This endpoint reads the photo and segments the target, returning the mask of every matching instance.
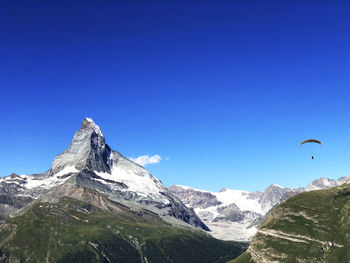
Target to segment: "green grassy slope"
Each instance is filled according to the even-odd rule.
[[[228,261],[227,263],[254,263],[254,261],[252,259],[251,254],[250,256],[249,252],[245,252],[243,253],[237,258],[233,260]]]
[[[0,262],[99,262],[141,262],[154,263],[179,262],[183,263],[190,262],[223,262],[236,257],[246,249],[247,245],[243,243],[220,241],[196,230],[189,228],[174,227],[161,220],[158,216],[146,211],[135,213],[120,205],[118,212],[99,209],[87,203],[64,197],[57,203],[36,203],[24,214],[8,220],[0,226]]]
[[[254,238],[248,251],[231,262],[238,263],[250,262],[249,256],[253,256],[256,262],[267,260],[281,262],[350,262],[350,184],[325,190],[314,191],[302,193],[291,198],[281,204],[271,213],[260,227],[258,233]]]

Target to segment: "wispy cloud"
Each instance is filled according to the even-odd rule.
[[[156,154],[152,156],[144,155],[140,156],[136,158],[129,158],[133,161],[137,163],[142,166],[149,165],[147,164],[152,164],[161,163],[159,162],[163,159],[157,154]]]

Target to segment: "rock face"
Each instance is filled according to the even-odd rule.
[[[330,179],[323,177],[318,179],[317,179],[304,188],[306,192],[307,191],[311,191],[314,190],[325,189],[338,186],[344,183],[348,180],[349,180],[349,177],[342,177],[337,180]]]
[[[166,220],[174,224],[187,224],[209,230],[207,226],[200,220],[192,209],[188,208],[163,185],[160,180],[153,176],[143,167],[126,158],[118,152],[112,150],[106,143],[100,128],[91,120],[91,119],[87,118],[82,121],[81,127],[76,133],[68,149],[56,157],[48,171],[40,174],[28,175],[18,175],[14,174],[0,179],[0,218],[5,218],[22,212],[30,204],[36,200],[54,202],[63,196],[84,198],[77,193],[83,189],[91,189],[103,194],[106,198],[123,204],[135,210],[146,209],[157,214]]]
[[[182,200],[182,202],[190,207],[201,208],[203,209],[206,208],[213,206],[221,205],[222,203],[218,201],[217,197],[209,192],[202,191],[198,191],[190,188],[185,188],[173,185],[168,188],[172,193]]]
[[[53,162],[50,172],[53,174],[57,173],[68,167],[73,167],[80,171],[86,168],[87,169],[98,172],[105,172],[110,173],[112,164],[110,158],[111,154],[111,150],[109,146],[105,144],[105,139],[99,127],[90,119],[86,117],[83,121],[80,129],[76,132],[72,142],[67,150],[57,156]]]
[[[168,188],[173,194],[179,197],[188,207],[193,209],[206,225],[212,230],[211,234],[217,238],[226,240],[247,241],[253,237],[257,230],[257,224],[265,215],[269,210],[277,204],[285,200],[289,197],[301,191],[302,190],[290,189],[275,185],[271,185],[263,192],[250,192],[238,190],[233,190],[224,188],[219,192],[210,192],[183,186],[173,185]]]
[[[174,185],[167,188],[190,208],[194,209],[196,213],[208,227],[212,230],[211,234],[217,238],[226,240],[247,241],[251,240],[257,231],[258,225],[264,220],[266,215],[272,208],[298,193],[320,189],[325,189],[343,184],[350,178],[348,177],[342,177],[337,180],[322,178],[316,179],[306,187],[294,188],[285,188],[281,186],[273,184],[267,187],[264,192],[249,192],[237,190],[223,189],[219,192],[211,192],[192,188],[184,186]]]

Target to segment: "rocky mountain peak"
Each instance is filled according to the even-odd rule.
[[[305,190],[308,191],[316,190],[321,189],[325,189],[330,187],[334,187],[338,185],[338,182],[335,180],[330,179],[323,177],[322,177],[313,181],[307,186],[306,186]]]
[[[51,173],[56,173],[66,168],[74,168],[79,171],[85,169],[93,170],[99,172],[106,172],[110,173],[110,160],[111,148],[105,143],[105,139],[98,125],[90,118],[85,118],[82,123],[81,128],[76,133],[69,147],[62,153],[57,156],[53,162],[51,169]]]
[[[193,210],[188,208],[165,188],[161,181],[153,176],[144,168],[125,157],[117,151],[113,151],[107,144],[99,126],[91,119],[85,118],[82,123],[80,129],[76,131],[73,139],[68,148],[54,159],[50,170],[44,173],[28,175],[12,175],[0,180],[0,192],[3,196],[0,200],[0,220],[14,213],[21,213],[21,209],[29,205],[39,198],[46,202],[58,202],[64,196],[93,204],[97,202],[102,205],[100,198],[119,203],[138,213],[144,210],[157,214],[159,218],[176,225],[188,224],[206,230],[210,230],[198,217]]]
[[[99,136],[102,137],[103,137],[102,131],[101,130],[99,126],[90,118],[85,118],[82,123],[80,130],[80,131],[90,133],[94,133]]]

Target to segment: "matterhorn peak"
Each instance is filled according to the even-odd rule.
[[[16,207],[0,202],[0,219],[4,218],[4,210],[9,215],[14,211],[18,211],[17,202],[28,202],[24,204],[29,206],[37,197],[50,202],[59,200],[63,195],[83,201],[91,201],[99,203],[103,197],[119,203],[139,213],[141,208],[156,214],[175,225],[174,218],[179,219],[179,224],[187,223],[205,230],[210,230],[197,216],[193,210],[189,209],[170,193],[162,183],[145,169],[122,155],[118,151],[114,151],[105,143],[105,139],[98,125],[91,118],[85,118],[80,127],[75,133],[72,141],[67,149],[55,158],[49,171],[43,173],[30,175],[19,175],[13,174],[0,181],[0,193],[10,194],[9,200],[16,202]],[[19,194],[19,199],[11,199],[14,194]],[[7,206],[11,207],[6,210]]]
[[[58,155],[53,162],[51,170],[52,173],[56,173],[66,168],[74,168],[79,171],[83,169],[88,169],[100,172],[110,172],[109,157],[111,153],[110,147],[105,143],[105,139],[99,127],[93,120],[89,118],[85,118],[82,123],[81,128],[76,132],[74,137],[70,145],[63,153]]]
[[[95,132],[98,136],[102,136],[103,138],[103,135],[99,126],[90,118],[85,118],[82,123],[80,130],[85,131],[91,132]]]

